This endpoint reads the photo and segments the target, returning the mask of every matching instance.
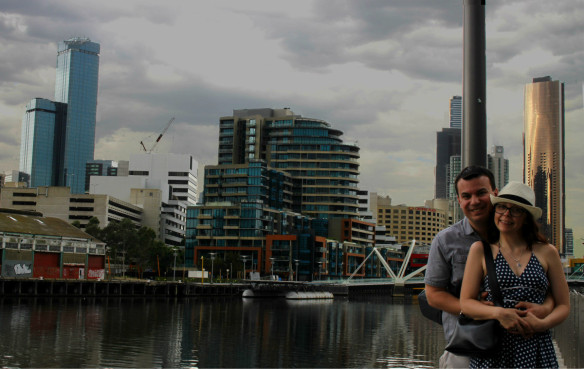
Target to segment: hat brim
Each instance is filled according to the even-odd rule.
[[[542,214],[542,210],[538,207],[531,206],[517,201],[513,200],[507,198],[497,197],[493,195],[490,195],[490,199],[492,204],[495,205],[495,204],[504,202],[505,203],[509,203],[520,207],[528,211],[534,218],[534,220],[536,220],[540,218]]]

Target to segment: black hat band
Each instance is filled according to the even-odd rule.
[[[521,197],[514,195],[507,194],[503,194],[498,197],[503,198],[519,202],[520,203],[530,206],[533,206],[530,202]]]

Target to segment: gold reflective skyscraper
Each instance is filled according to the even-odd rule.
[[[536,206],[541,207],[543,211],[543,215],[539,221],[542,226],[542,230],[552,244],[559,248],[560,252],[564,254],[565,200],[564,145],[564,84],[559,81],[553,81],[550,76],[534,78],[532,83],[526,85],[524,93],[524,182],[535,190],[536,198]]]

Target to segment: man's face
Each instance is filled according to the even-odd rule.
[[[468,180],[460,179],[458,183],[457,183],[458,195],[457,199],[463,212],[475,229],[479,229],[483,227],[489,219],[489,217],[492,207],[490,200],[490,194],[497,195],[497,189],[493,190],[488,177],[486,176],[481,176]]]

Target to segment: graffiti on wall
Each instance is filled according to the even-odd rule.
[[[21,278],[32,277],[32,262],[28,261],[16,260],[4,260],[2,267],[2,277],[16,277]]]
[[[87,278],[90,279],[94,279],[103,280],[105,275],[105,270],[103,269],[89,269]]]

